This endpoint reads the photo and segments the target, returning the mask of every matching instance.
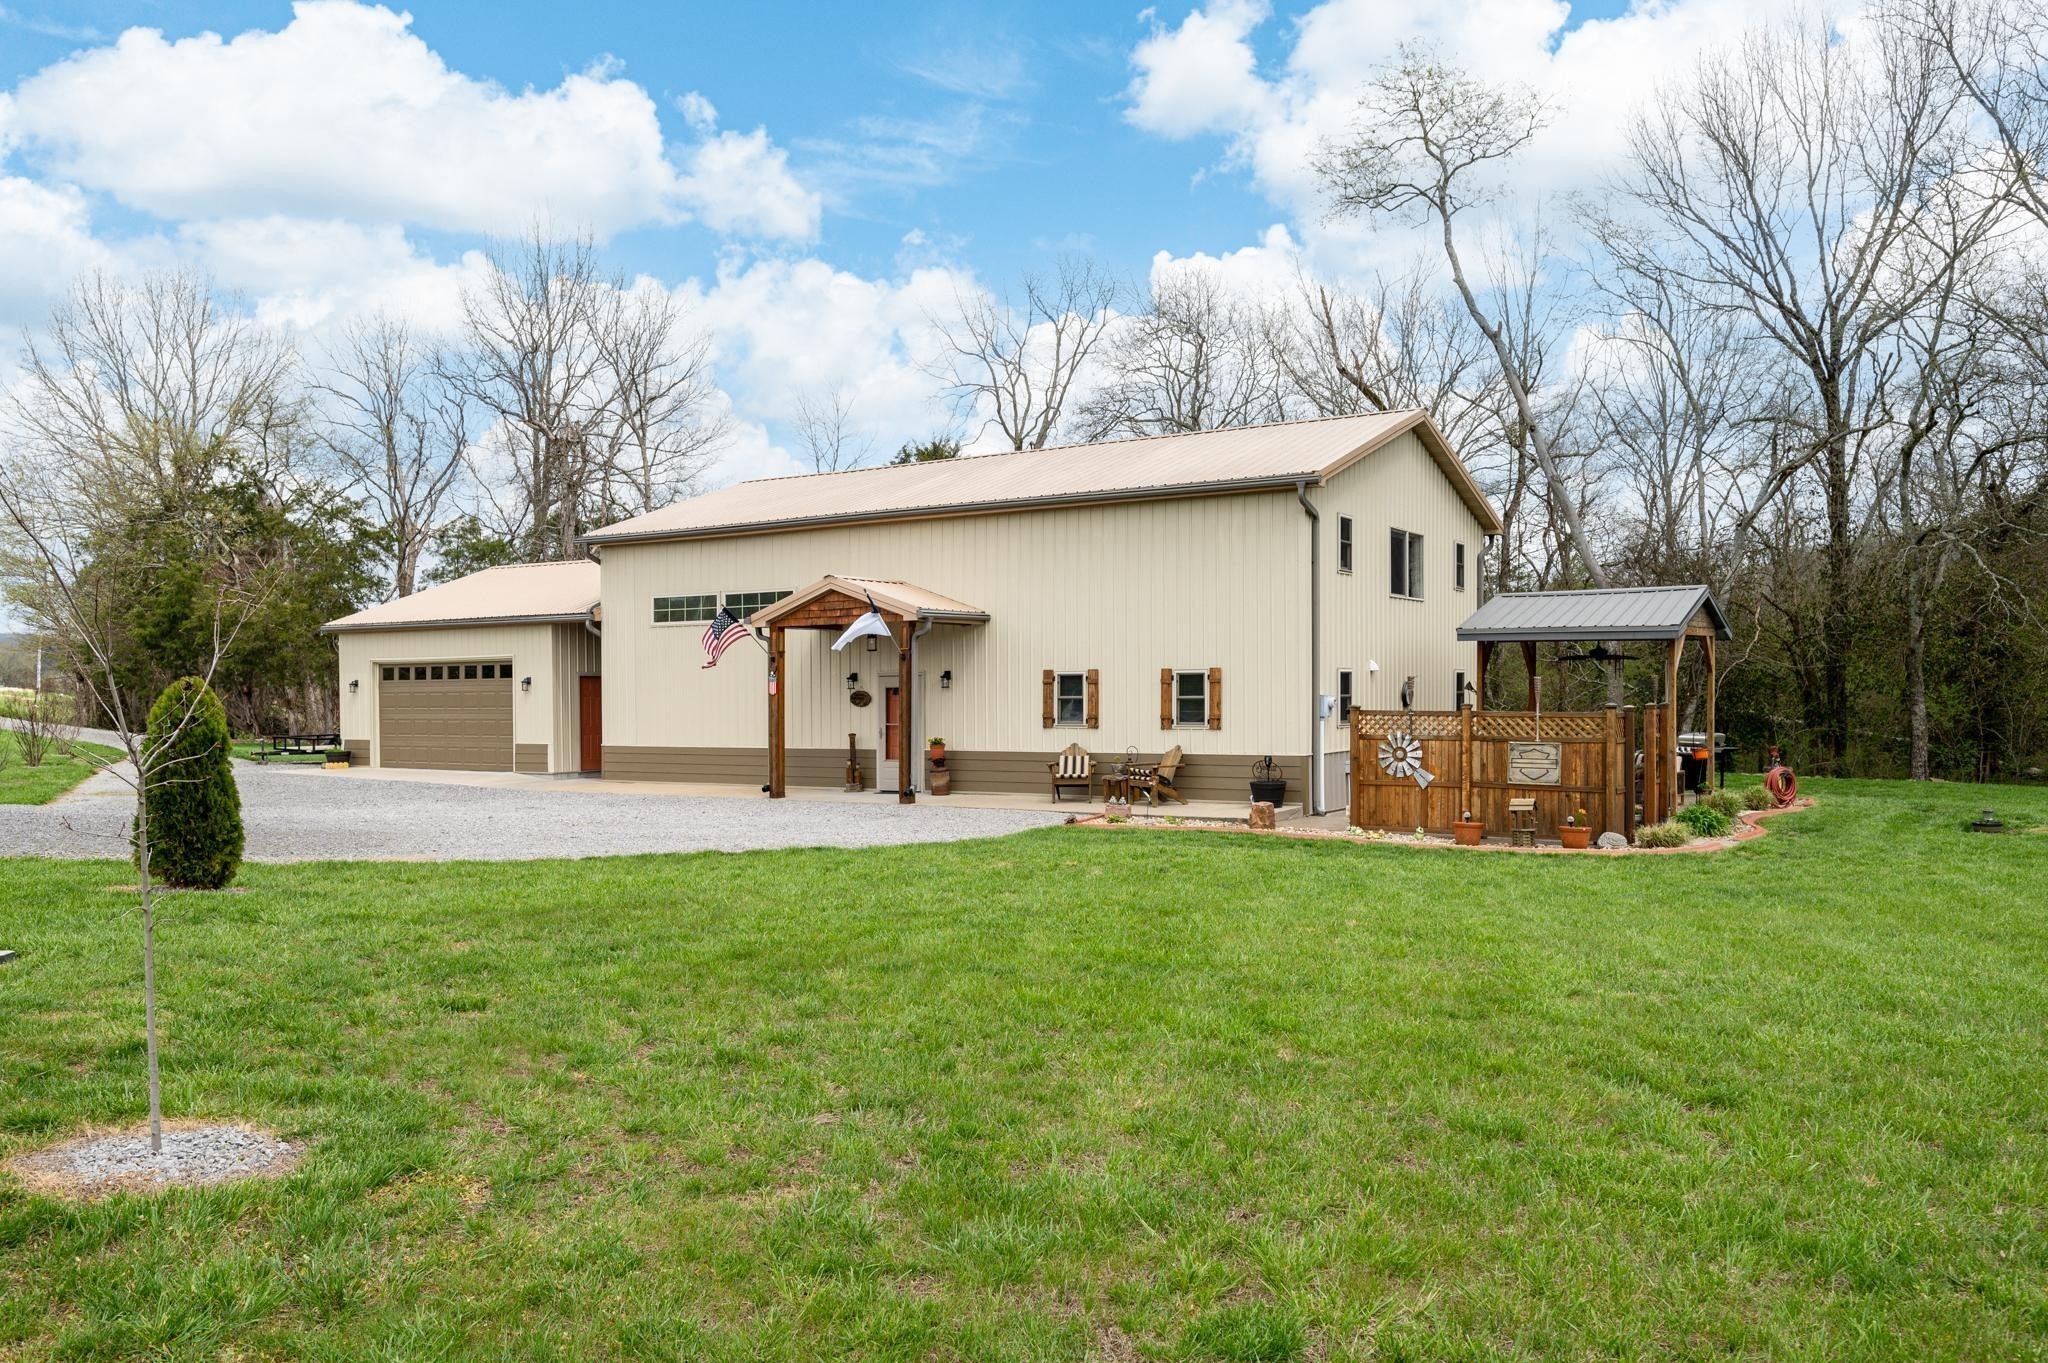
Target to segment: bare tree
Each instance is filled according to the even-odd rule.
[[[1493,87],[1441,61],[1425,47],[1409,44],[1360,97],[1360,117],[1348,137],[1324,144],[1315,160],[1336,212],[1420,223],[1437,231],[1452,285],[1471,320],[1492,349],[1502,381],[1514,403],[1522,436],[1545,479],[1550,510],[1563,524],[1588,577],[1607,586],[1608,575],[1585,530],[1580,510],[1561,473],[1553,433],[1540,407],[1531,361],[1544,353],[1543,338],[1526,330],[1535,315],[1532,274],[1508,307],[1486,305],[1466,265],[1467,244],[1460,241],[1460,221],[1494,197],[1484,177],[1508,163],[1545,126],[1547,106],[1530,90]]]
[[[1987,119],[2010,201],[2048,226],[2048,10],[2030,0],[1889,0],[1878,9],[1879,19],[1893,30],[1931,43],[1962,93]]]
[[[873,452],[872,441],[858,434],[854,428],[852,396],[842,387],[834,386],[822,392],[810,389],[798,390],[793,403],[792,422],[799,442],[803,447],[814,471],[820,473],[837,472],[859,467],[868,462]]]
[[[1209,270],[1181,269],[1154,283],[1147,309],[1118,320],[1096,354],[1102,382],[1081,407],[1081,431],[1085,439],[1202,430],[1285,419],[1288,413],[1288,390],[1279,355],[1269,343],[1264,310],[1249,300],[1231,296]]]
[[[151,873],[150,791],[185,778],[170,753],[194,715],[186,712],[154,735],[146,729],[147,699],[127,690],[117,656],[123,636],[116,590],[95,569],[95,550],[121,529],[121,515],[138,505],[175,517],[190,501],[178,493],[213,476],[234,458],[276,443],[288,401],[284,352],[250,324],[217,308],[202,280],[170,275],[130,286],[89,278],[51,318],[47,347],[28,346],[23,381],[9,403],[7,440],[0,442],[0,583],[35,632],[56,642],[79,689],[76,712],[98,716],[114,733],[127,761],[109,768],[134,794],[133,844],[143,942],[145,1038],[152,1150],[161,1150],[162,1111],[156,1000],[155,933],[162,899]],[[208,683],[242,627],[275,584],[279,564],[258,562],[251,547],[214,537],[208,545],[212,643],[200,671]],[[196,517],[188,532],[204,539],[212,527]]]
[[[1024,280],[1021,300],[1016,307],[984,290],[956,294],[951,315],[930,319],[943,338],[942,351],[929,371],[966,419],[978,420],[983,430],[994,425],[1012,450],[1044,448],[1061,431],[1076,385],[1111,324],[1123,289],[1086,261],[1062,260],[1050,280],[1032,275]]]
[[[1752,33],[1736,51],[1705,57],[1689,85],[1667,93],[1630,127],[1630,164],[1617,189],[1654,224],[1629,266],[1642,276],[1661,275],[1701,306],[1741,320],[1800,377],[1802,391],[1786,414],[1797,433],[1760,487],[1739,530],[1747,532],[1778,494],[1809,475],[1819,493],[1822,537],[1819,663],[1808,717],[1830,768],[1844,763],[1849,735],[1848,673],[1859,495],[1872,469],[1864,456],[1881,352],[1890,331],[1924,302],[1935,278],[1908,270],[1903,247],[1918,230],[1931,188],[1957,166],[1955,97],[1944,94],[1932,46],[1884,29],[1867,50],[1851,53],[1817,18]],[[1993,221],[1988,206],[1972,223],[1981,232]]]
[[[591,423],[603,443],[603,514],[608,518],[639,515],[693,494],[717,449],[730,437],[731,424],[711,377],[709,337],[690,332],[684,312],[675,295],[644,281],[598,300],[596,340],[603,367],[605,397]]]
[[[329,421],[324,438],[349,489],[362,495],[389,536],[394,595],[404,598],[414,591],[420,561],[442,524],[444,510],[463,470],[467,439],[463,406],[436,374],[430,353],[406,322],[384,314],[343,326],[319,391],[328,399]]]

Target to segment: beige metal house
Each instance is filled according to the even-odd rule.
[[[602,662],[596,619],[600,569],[593,561],[492,568],[331,622],[322,628],[338,636],[341,737],[355,764],[387,767],[596,773],[602,746],[598,681]]]
[[[851,749],[867,789],[909,792],[925,787],[927,740],[944,737],[954,791],[1050,792],[1047,762],[1075,741],[1102,759],[1184,750],[1179,790],[1195,799],[1245,800],[1252,763],[1270,754],[1285,769],[1290,800],[1326,809],[1346,790],[1345,708],[1396,708],[1408,683],[1416,708],[1449,709],[1478,668],[1456,628],[1479,604],[1480,553],[1500,522],[1464,468],[1423,414],[1414,410],[1166,436],[738,484],[595,532],[586,541],[599,561],[494,569],[331,623],[341,643],[342,733],[358,760],[378,765],[598,773],[608,779],[840,787]],[[748,620],[750,634],[705,668],[704,631],[721,606]],[[872,604],[892,630],[834,653],[833,639]]]
[[[744,483],[599,530],[586,540],[602,562],[603,774],[610,779],[839,786],[851,745],[867,786],[882,790],[921,788],[927,739],[944,737],[954,790],[1047,791],[1047,761],[1073,741],[1100,756],[1185,750],[1181,790],[1194,798],[1245,799],[1251,764],[1269,754],[1287,770],[1291,799],[1327,808],[1344,790],[1343,706],[1395,707],[1410,680],[1417,708],[1447,708],[1477,668],[1456,627],[1478,605],[1481,549],[1500,522],[1465,469],[1419,410],[1183,434]],[[702,634],[721,604],[748,618],[756,636],[705,669]],[[834,636],[871,601],[896,631],[832,652]]]

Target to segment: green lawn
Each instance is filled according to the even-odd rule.
[[[956,846],[506,865],[251,867],[244,892],[175,904],[162,931],[169,1111],[254,1118],[316,1143],[303,1168],[284,1182],[66,1207],[0,1180],[0,1358],[1425,1359],[1564,1358],[2001,1359],[2048,1355],[2048,835],[1963,832],[1982,802],[2032,829],[2048,823],[2048,791],[1811,782],[1824,803],[1726,854],[1609,859],[1472,854],[1188,833],[1062,829]],[[0,865],[0,943],[23,954],[0,972],[0,1155],[142,1109],[136,928],[108,888],[133,878],[119,863]]]
[[[17,737],[11,730],[0,728],[0,804],[44,804],[69,791],[100,768],[100,764],[69,754],[51,752],[40,767],[28,767],[21,757]],[[81,743],[74,746],[107,761],[119,760],[118,750],[97,744]]]

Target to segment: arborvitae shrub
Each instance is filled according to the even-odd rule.
[[[171,683],[152,707],[148,721],[150,768],[144,787],[150,834],[152,876],[175,888],[218,889],[228,885],[238,870],[245,846],[238,789],[232,772],[229,728],[222,704],[201,679],[187,676]]]

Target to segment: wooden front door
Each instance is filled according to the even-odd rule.
[[[585,773],[598,773],[602,771],[602,706],[601,677],[587,675],[579,677],[580,770]]]

